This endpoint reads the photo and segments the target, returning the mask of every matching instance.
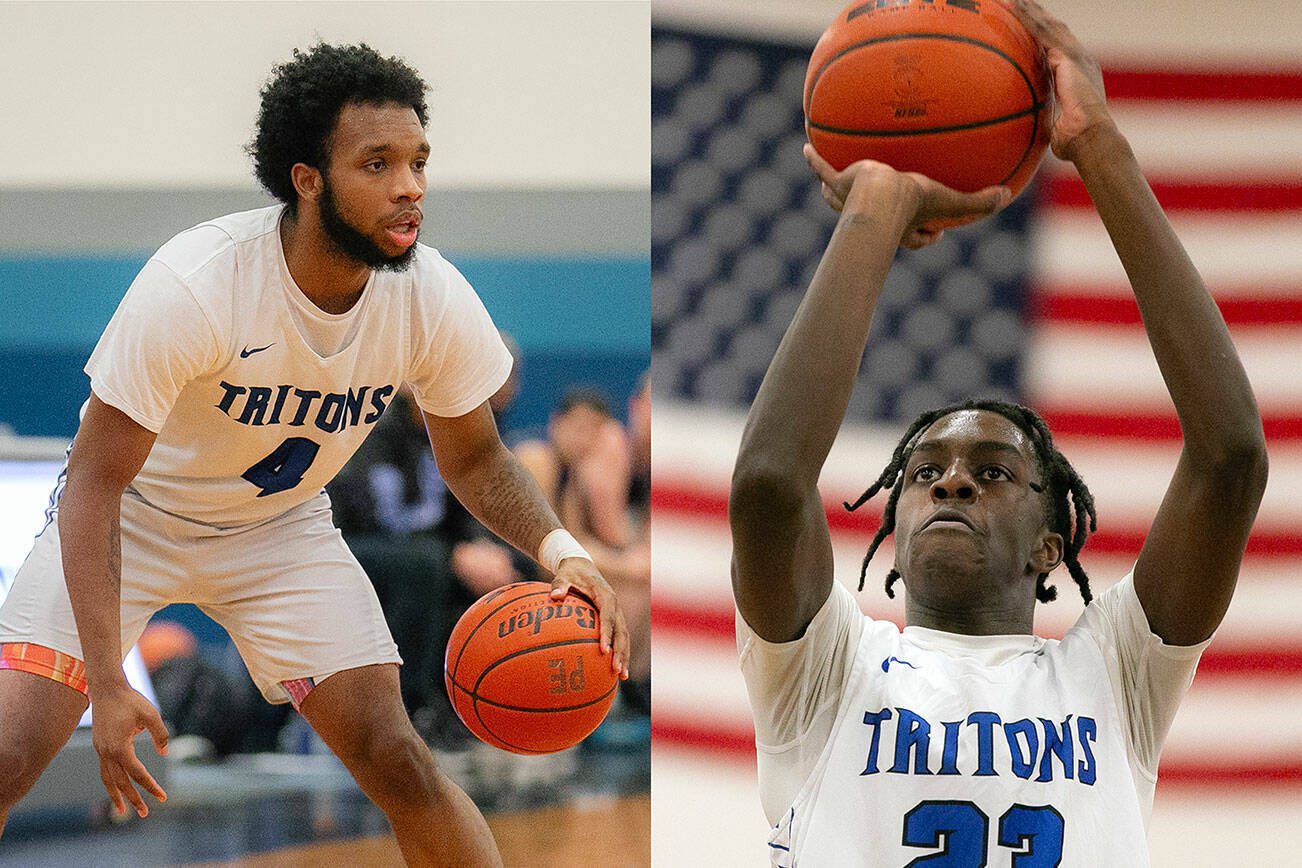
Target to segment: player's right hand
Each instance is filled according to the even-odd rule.
[[[151,733],[158,754],[167,755],[168,732],[157,710],[144,696],[126,684],[103,692],[97,691],[93,697],[92,742],[99,757],[102,782],[118,813],[125,814],[127,801],[133,806],[140,817],[148,816],[148,808],[132,781],[161,801],[166,801],[167,795],[136,755],[133,742],[136,735],[147,729]]]
[[[853,194],[874,198],[885,198],[900,202],[910,215],[899,245],[916,250],[938,241],[945,228],[965,225],[992,214],[1011,201],[1011,193],[1006,187],[994,186],[971,193],[962,193],[918,173],[900,172],[883,163],[867,160],[856,162],[839,172],[817,153],[811,144],[804,145],[805,158],[822,183],[822,196],[835,211],[842,211]]]
[[[550,596],[552,600],[560,600],[573,588],[591,600],[598,610],[600,635],[600,649],[602,654],[612,653],[611,667],[621,680],[627,680],[629,676],[630,639],[628,629],[613,590],[592,561],[582,557],[568,557],[561,561],[553,578]]]

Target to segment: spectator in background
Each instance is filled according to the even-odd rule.
[[[405,385],[397,394],[370,437],[328,487],[335,520],[350,549],[371,580],[404,665],[398,668],[402,701],[415,722],[418,710],[429,705],[438,683],[434,642],[449,611],[445,602],[450,584],[450,546],[440,527],[446,511],[447,490],[430,450],[420,411]]]
[[[629,505],[632,515],[644,537],[650,539],[646,529],[650,516],[651,461],[651,389],[650,370],[640,376],[637,390],[629,397],[628,406],[629,429],[631,452],[631,473],[629,493]]]
[[[442,665],[445,646],[458,617],[477,597],[506,583],[537,577],[532,562],[516,553],[481,525],[450,493],[431,454],[421,412],[404,385],[368,439],[327,489],[332,499],[335,522],[374,585],[390,629],[405,664],[399,670],[402,699],[423,737],[443,747],[458,747],[469,735],[455,718],[443,686]],[[509,378],[488,401],[496,416],[504,414],[518,391],[519,352],[515,342],[503,333],[503,339],[516,361]]]
[[[277,750],[280,731],[290,716],[290,705],[267,703],[242,665],[237,673],[228,672],[199,656],[197,640],[192,632],[176,622],[159,619],[151,622],[141,635],[138,646],[156,695],[161,715],[173,736],[196,736],[208,743],[195,754],[222,757],[235,753],[271,752]]]
[[[510,582],[525,580],[545,580],[533,562],[502,542],[478,521],[450,494],[447,498],[447,514],[444,524],[453,543],[452,552],[452,570],[460,586],[454,600],[458,616],[475,600],[487,592]],[[500,426],[518,394],[522,358],[518,345],[510,335],[502,331],[501,336],[513,357],[514,363],[509,377],[488,401]],[[510,446],[514,440],[510,431],[502,431],[502,439]]]
[[[630,678],[622,687],[626,701],[641,712],[650,713],[650,564],[649,515],[650,466],[650,372],[643,374],[638,389],[629,400],[629,431],[614,418],[604,397],[594,390],[580,387],[566,394],[550,418],[547,441],[526,441],[515,448],[522,464],[534,474],[561,519],[591,555],[618,595],[630,630]]]
[[[578,529],[573,531],[610,549],[620,550],[631,540],[632,530],[627,508],[629,483],[631,476],[631,452],[625,430],[613,417],[605,399],[595,390],[575,389],[565,395],[549,421],[548,432],[550,443],[544,446],[546,479],[539,477],[545,491],[552,492],[559,515]],[[529,450],[521,450],[521,455],[529,455]]]

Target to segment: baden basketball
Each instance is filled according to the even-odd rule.
[[[470,731],[488,744],[519,754],[544,754],[572,747],[597,728],[612,705],[619,680],[608,657],[600,652],[598,615],[595,606],[574,591],[558,602],[550,598],[551,585],[540,582],[519,582],[494,590],[477,601],[463,614],[453,630],[445,656],[445,683],[454,709]]]
[[[961,191],[970,192],[995,184],[1007,185],[1015,195],[1026,185],[1041,160],[1050,132],[1052,90],[1039,46],[1010,11],[997,0],[861,0],[845,8],[816,44],[807,71],[804,94],[807,136],[818,153],[838,170],[864,158],[880,161],[902,171],[918,172]]]

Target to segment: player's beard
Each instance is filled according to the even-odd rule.
[[[322,195],[319,201],[319,211],[322,225],[327,235],[339,251],[375,270],[400,272],[408,269],[414,257],[416,248],[414,243],[398,256],[389,256],[366,235],[347,221],[340,212],[327,179],[323,177]]]

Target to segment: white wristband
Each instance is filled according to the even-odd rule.
[[[555,574],[562,560],[572,557],[580,557],[591,561],[591,557],[571,534],[563,528],[557,528],[546,535],[540,544],[538,552],[538,562],[549,572]]]

